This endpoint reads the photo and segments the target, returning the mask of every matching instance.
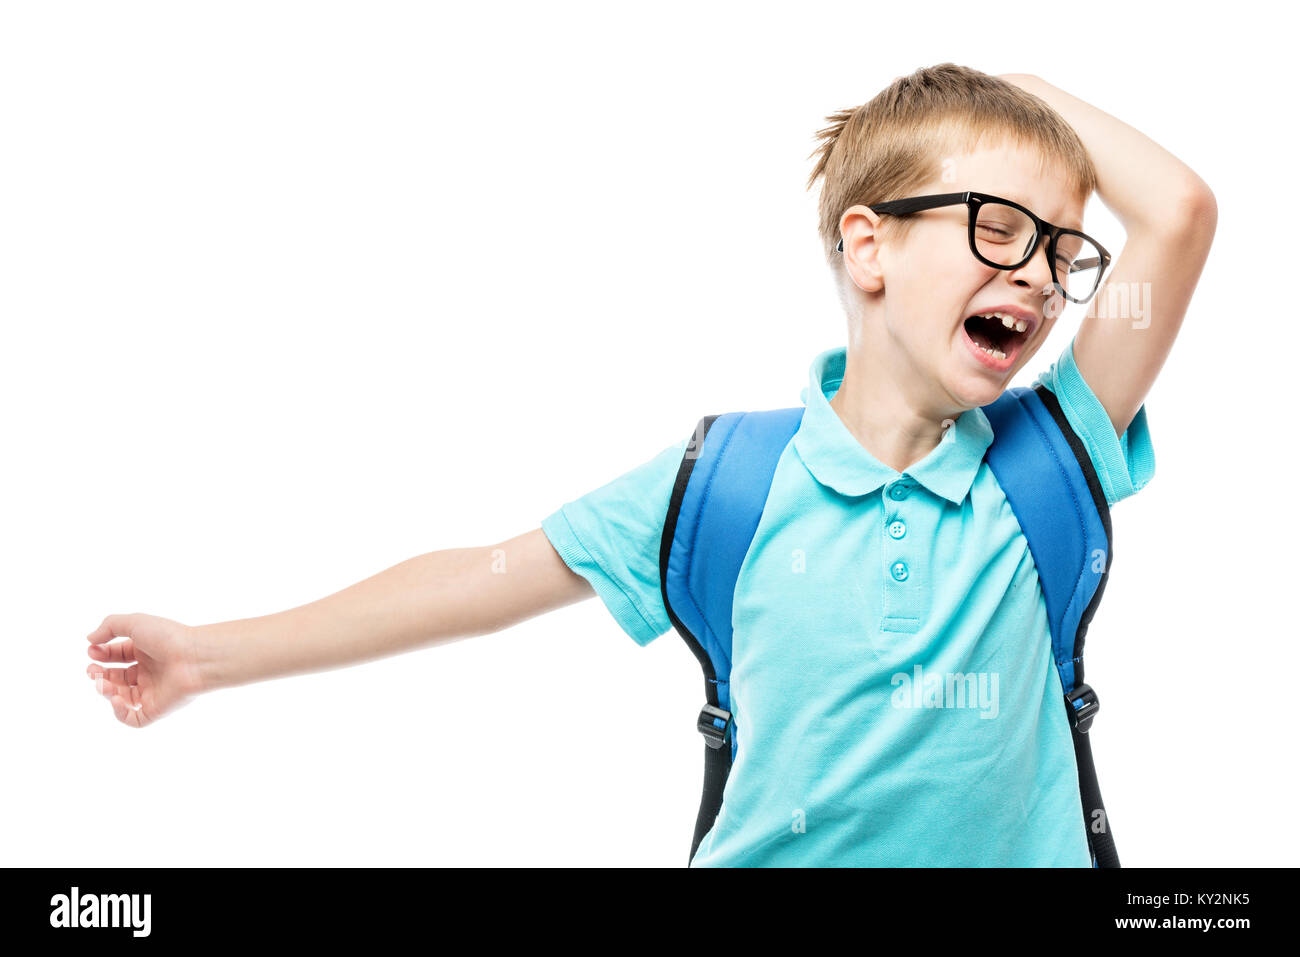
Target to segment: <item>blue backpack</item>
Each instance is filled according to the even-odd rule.
[[[696,426],[678,470],[661,539],[660,574],[662,597],[670,620],[699,661],[705,676],[706,703],[696,722],[706,744],[703,791],[691,849],[691,860],[717,817],[736,748],[735,724],[730,708],[733,597],[739,571],[759,523],[779,457],[799,427],[805,408],[801,407],[705,416]],[[983,409],[995,434],[985,456],[1023,530],[1044,591],[1054,659],[1059,674],[1077,762],[1085,829],[1093,867],[1120,867],[1098,784],[1087,733],[1098,708],[1097,696],[1083,680],[1084,637],[1104,589],[1112,554],[1109,508],[1085,446],[1071,428],[1054,394],[1042,384],[1009,389]]]

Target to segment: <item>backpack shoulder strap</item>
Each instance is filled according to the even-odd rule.
[[[660,551],[661,592],[669,619],[698,659],[705,676],[706,703],[696,722],[706,740],[703,792],[691,852],[691,860],[716,819],[737,744],[730,697],[733,599],[739,571],[759,523],[779,458],[801,423],[804,406],[790,408],[706,416],[699,421],[684,453],[666,515]]]
[[[995,433],[986,457],[1025,535],[1043,588],[1051,635],[1053,658],[1060,678],[1075,747],[1086,831],[1095,867],[1120,866],[1098,786],[1087,733],[1099,706],[1095,692],[1083,681],[1083,654],[1085,635],[1105,587],[1112,551],[1109,507],[1085,446],[1071,427],[1054,394],[1039,382],[1036,386],[1011,388],[983,409]]]

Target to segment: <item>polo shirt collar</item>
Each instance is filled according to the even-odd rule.
[[[907,474],[930,491],[959,505],[967,495],[994,434],[983,409],[977,407],[963,412],[946,432],[943,440],[921,460],[900,473],[880,462],[851,433],[829,403],[842,382],[846,366],[847,347],[837,347],[820,353],[810,366],[809,384],[799,395],[806,409],[794,438],[795,447],[802,461],[819,482],[844,495],[855,496],[867,494]]]

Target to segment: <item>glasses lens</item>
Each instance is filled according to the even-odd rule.
[[[1063,232],[1059,235],[1056,247],[1056,276],[1070,298],[1077,301],[1087,300],[1096,289],[1101,278],[1102,266],[1102,254],[1094,242],[1076,233]]]
[[[1032,220],[1023,212],[1013,207],[997,203],[981,203],[978,209],[975,230],[976,248],[983,257],[994,264],[1008,266],[1018,264],[1028,256],[1035,244],[1036,228]]]
[[[975,230],[975,246],[982,257],[997,265],[1012,266],[1020,264],[1036,247],[1038,238],[1034,223],[1023,211],[1001,203],[983,203],[978,207]],[[1066,295],[1073,300],[1082,302],[1088,299],[1096,289],[1101,277],[1102,255],[1095,243],[1079,233],[1062,232],[1057,240],[1055,269],[1057,280],[1064,288]]]

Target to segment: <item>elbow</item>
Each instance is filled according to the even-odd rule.
[[[1180,231],[1184,234],[1191,234],[1203,240],[1207,245],[1213,239],[1217,226],[1217,200],[1208,185],[1193,175],[1192,179],[1180,193],[1176,218]]]

